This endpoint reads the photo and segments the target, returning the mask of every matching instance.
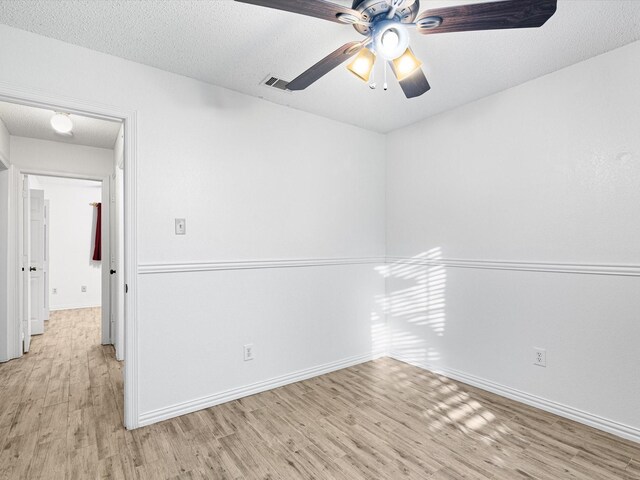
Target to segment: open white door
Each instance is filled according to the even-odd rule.
[[[41,190],[29,189],[30,203],[30,260],[29,265],[31,306],[30,310],[31,330],[31,335],[44,334],[45,287],[44,269],[45,257],[44,198],[44,191]]]
[[[111,339],[116,351],[116,358],[120,358],[119,332],[118,316],[119,312],[118,305],[119,301],[118,280],[120,275],[118,257],[119,259],[118,242],[118,221],[117,223],[118,207],[117,197],[118,185],[116,172],[115,170],[111,177],[110,214],[110,300],[111,335]]]
[[[101,299],[102,319],[102,339],[101,343],[105,345],[113,343],[113,337],[111,311],[111,277],[110,228],[110,214],[111,210],[110,185],[110,177],[108,176],[103,178],[102,185],[101,220],[101,265],[102,295]]]
[[[20,237],[19,246],[19,253],[21,264],[22,281],[20,287],[20,315],[23,343],[23,353],[29,352],[31,336],[31,315],[30,274],[29,270],[30,266],[30,209],[29,180],[27,175],[22,175],[20,180],[20,201],[19,228]]]
[[[43,317],[44,321],[49,320],[50,315],[49,294],[49,236],[50,232],[49,227],[49,221],[50,205],[49,200],[45,200],[44,205],[44,256],[43,267],[44,289],[44,300]]]
[[[125,296],[124,267],[124,173],[122,167],[117,165],[116,170],[115,192],[116,196],[114,219],[116,235],[115,243],[110,246],[115,249],[116,269],[115,290],[111,290],[116,293],[116,311],[115,315],[116,321],[116,332],[115,347],[117,360],[124,360],[124,319],[125,313],[124,300]]]

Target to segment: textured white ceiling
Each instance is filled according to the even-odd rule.
[[[259,85],[268,73],[290,80],[342,44],[361,37],[352,27],[318,19],[226,0],[210,1],[146,1],[142,2],[89,0],[52,2],[44,0],[23,1],[3,0],[0,4],[0,23],[23,29],[198,79],[282,104],[377,131],[386,132],[532,79],[640,39],[640,0],[559,0],[557,12],[542,28],[458,33],[424,36],[412,32],[412,48],[423,62],[432,90],[418,98],[407,101],[396,83],[391,80],[389,91],[371,90],[340,66],[304,91],[291,93],[278,91]],[[479,0],[423,1],[422,8],[474,3]],[[340,4],[351,5],[349,0],[337,0]]]
[[[121,124],[117,122],[81,116],[73,114],[70,116],[73,122],[73,137],[56,134],[50,124],[50,119],[55,112],[52,110],[4,102],[0,102],[0,116],[11,135],[81,145],[103,148],[113,149]]]

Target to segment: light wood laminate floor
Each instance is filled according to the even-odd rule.
[[[122,428],[123,402],[121,366],[115,359],[112,347],[99,346],[99,309],[53,312],[45,334],[34,338],[30,354],[0,366],[0,479],[166,479],[422,479],[640,479],[640,445],[601,432],[390,359],[374,361],[133,431]]]

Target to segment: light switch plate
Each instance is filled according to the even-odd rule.
[[[182,218],[176,218],[175,221],[175,234],[178,235],[185,235],[186,233],[186,219]]]

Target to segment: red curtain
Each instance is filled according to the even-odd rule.
[[[101,261],[101,203],[97,203],[96,207],[97,209],[97,218],[96,222],[95,235],[94,250],[92,259],[95,261]]]

